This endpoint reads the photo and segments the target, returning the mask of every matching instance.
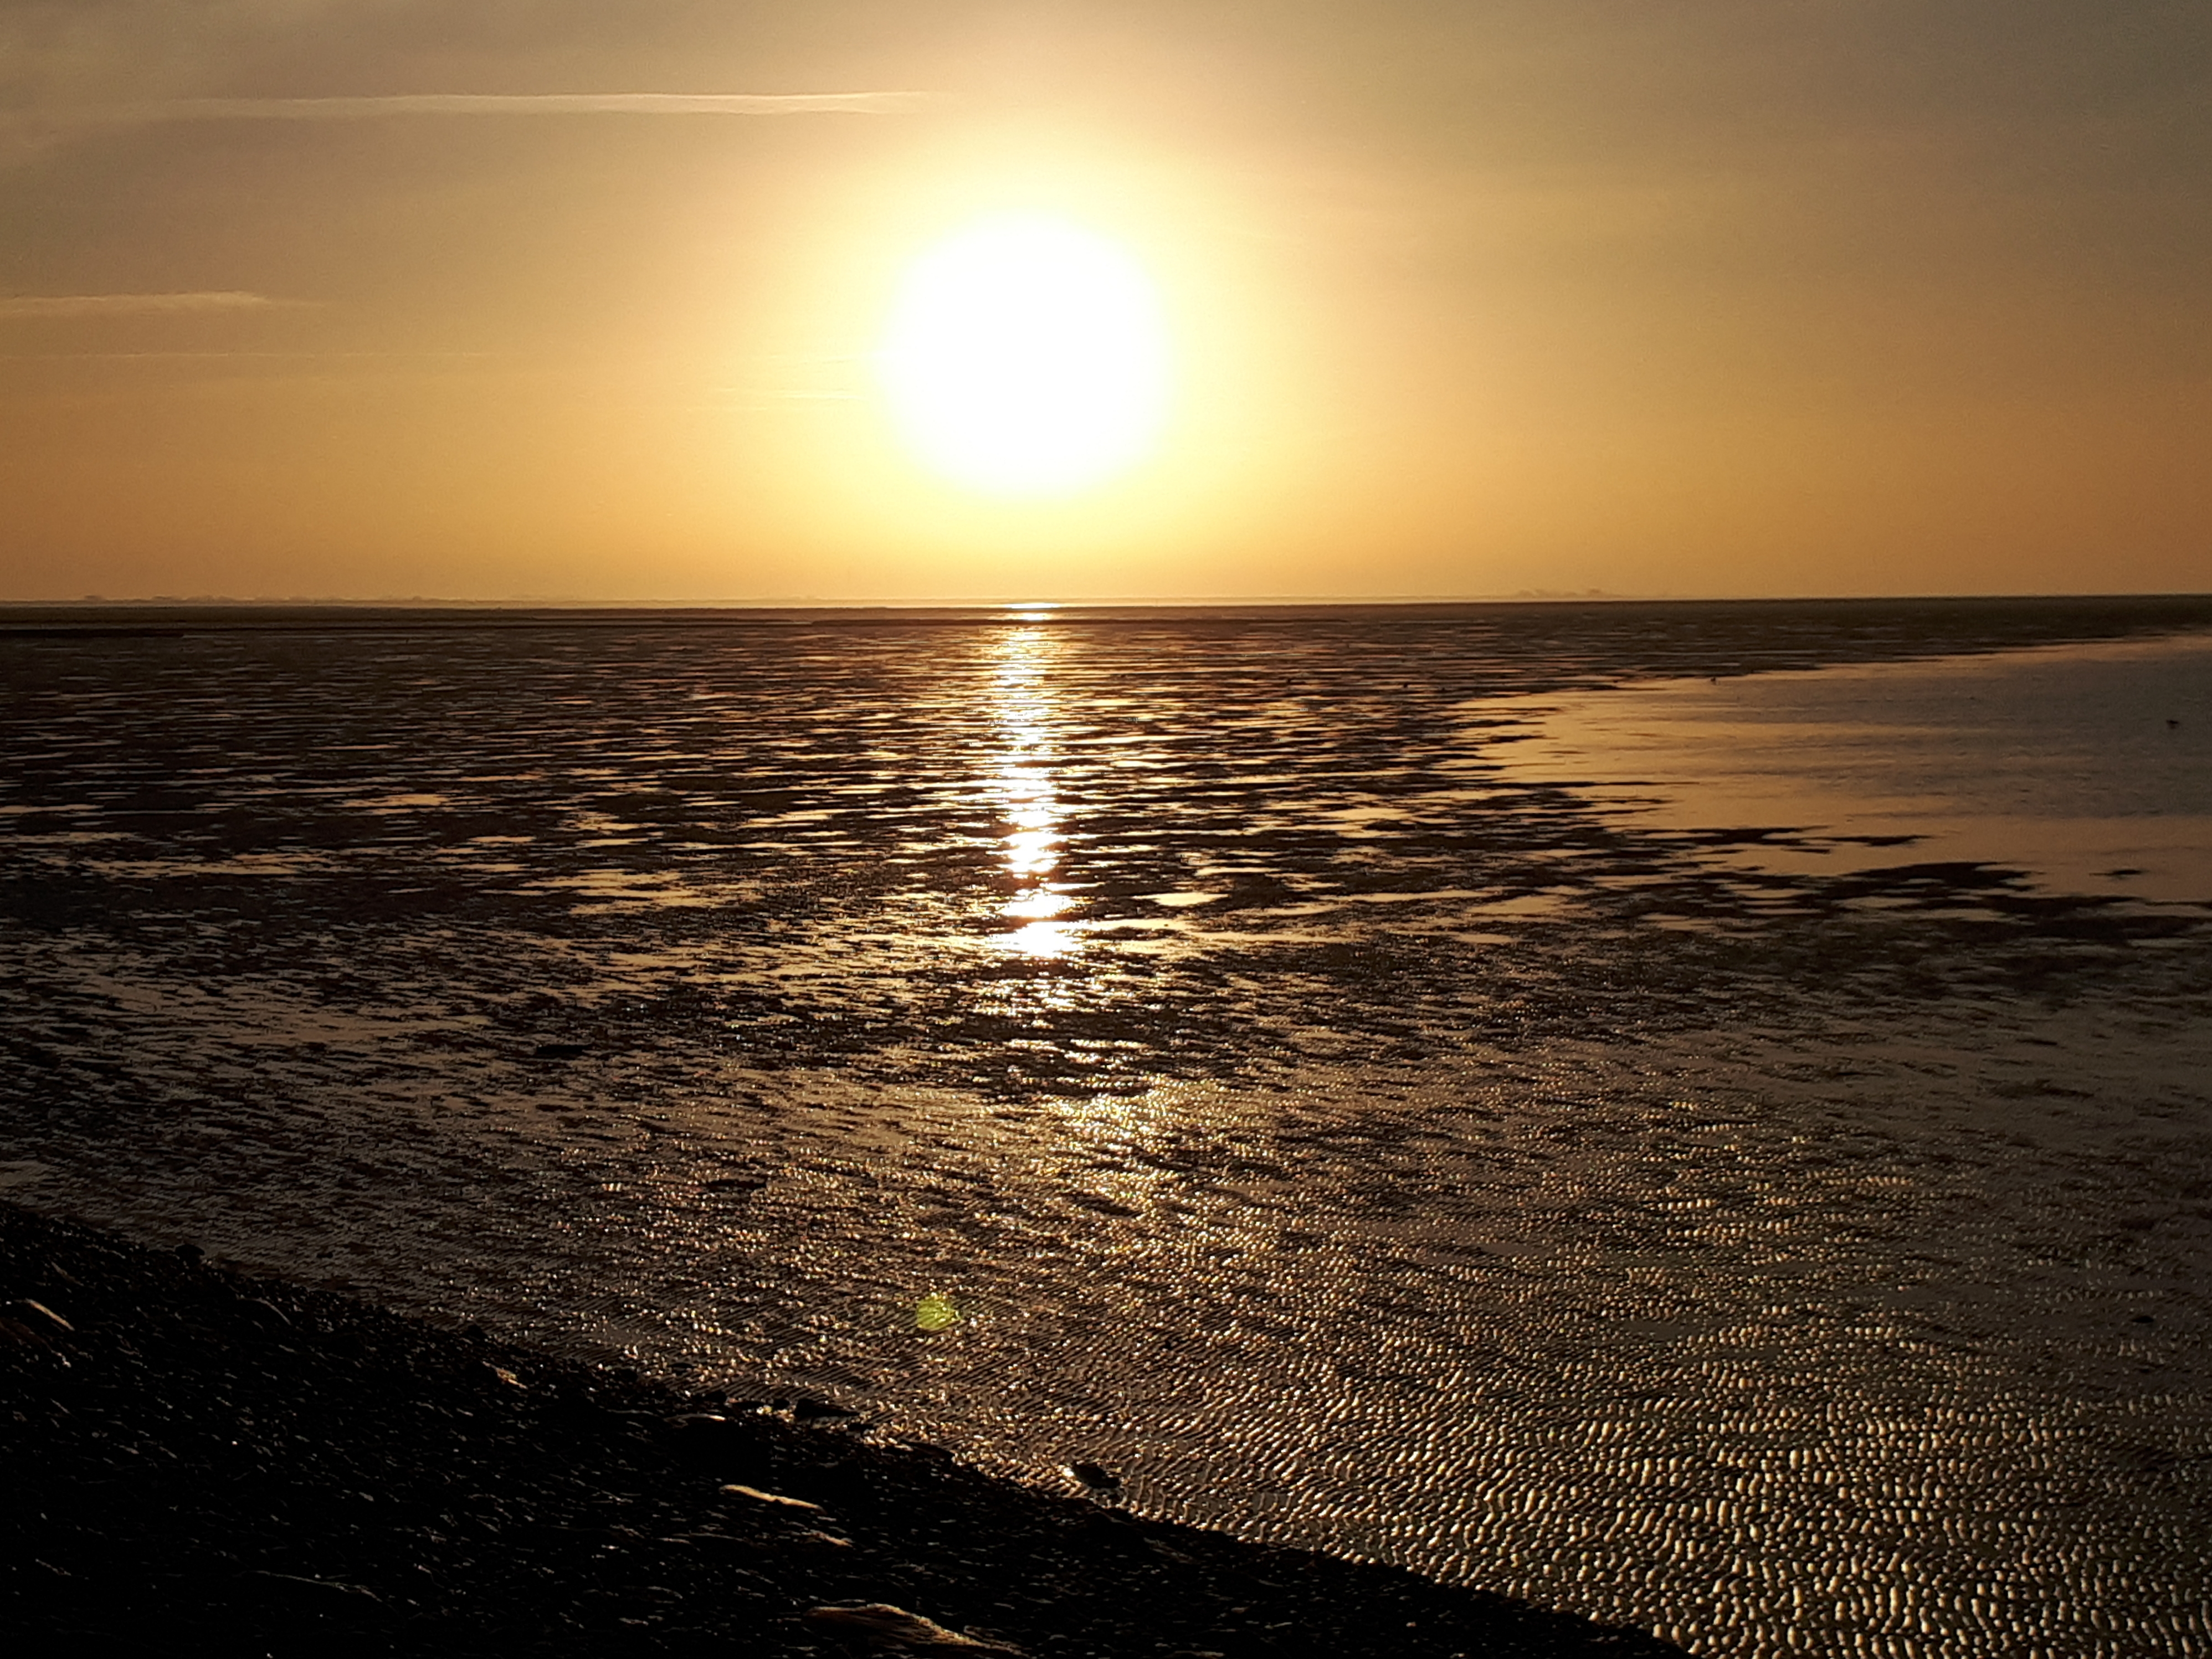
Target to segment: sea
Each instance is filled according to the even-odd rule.
[[[931,1441],[1011,1478],[1075,1492],[1073,1462],[1106,1466],[1133,1510],[1410,1568],[1664,1635],[1705,1658],[2115,1659],[2212,1652],[2212,599],[684,611],[16,606],[0,631],[0,1197],[744,1400],[828,1399],[859,1414],[842,1432]]]

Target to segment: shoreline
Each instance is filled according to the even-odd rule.
[[[73,1650],[89,1639],[145,1641],[154,1651],[287,1652],[306,1641],[337,1654],[729,1654],[803,1656],[912,1651],[1205,1659],[1327,1652],[1335,1659],[1679,1658],[1683,1650],[1654,1638],[1377,1565],[1257,1544],[1122,1512],[1100,1470],[1098,1501],[1042,1492],[965,1468],[935,1447],[864,1438],[827,1402],[703,1395],[424,1323],[337,1293],[255,1277],[0,1202],[0,1406],[16,1430],[0,1519],[0,1618],[23,1652]],[[809,1615],[868,1604],[898,1608],[929,1624]]]

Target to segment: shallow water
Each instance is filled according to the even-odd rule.
[[[1963,839],[1896,863],[1801,849],[1802,870],[1746,855],[1705,807],[1637,811],[1587,736],[1608,703],[1672,708],[1669,679],[1787,703],[1792,729],[1863,730],[1868,677],[2010,675],[2028,659],[1955,653],[2206,619],[2076,606],[1801,606],[847,619],[233,631],[10,641],[1,826],[11,1010],[0,1177],[11,1196],[442,1313],[726,1382],[825,1392],[1033,1480],[1094,1458],[1158,1511],[1386,1558],[1667,1632],[1703,1655],[2207,1653],[2203,1519],[2212,1475],[2203,1272],[2212,1237],[2210,910],[2101,892]],[[1807,775],[1890,802],[1839,739]],[[2168,663],[2164,645],[2048,657]],[[947,1331],[915,1328],[932,1293],[962,1315]],[[1729,678],[1827,660],[1892,667]],[[1786,824],[1808,847],[1860,823]]]
[[[2212,895],[2212,634],[1827,667],[1817,673],[1663,681],[1627,690],[1524,700],[1537,732],[1512,753],[1516,773],[1535,781],[1582,780],[1582,792],[1634,813],[1641,829],[1709,834],[1757,827],[1766,833],[1710,850],[1744,868],[1833,875],[1919,860],[1971,860],[2021,869],[2045,890],[2194,902]]]

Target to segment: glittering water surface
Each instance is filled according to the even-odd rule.
[[[1955,811],[1942,842],[1869,849],[1853,806],[1821,821],[1623,808],[1654,750],[1600,744],[1615,682],[1695,679],[1738,728],[1782,707],[1824,803],[1868,801],[1868,677],[2003,679],[2029,659],[1954,654],[2205,622],[2186,605],[1476,607],[1413,611],[684,618],[293,618],[285,628],[177,623],[172,637],[0,638],[0,945],[8,975],[0,1183],[11,1197],[528,1335],[750,1389],[823,1392],[1034,1480],[1078,1457],[1111,1465],[1152,1510],[1389,1559],[1668,1633],[1702,1655],[2209,1654],[2207,1264],[2211,1238],[2212,896],[2004,866]],[[2165,645],[2047,653],[2110,685],[2209,659]],[[1709,777],[1785,775],[1731,738]],[[1733,678],[1829,661],[1893,667]]]

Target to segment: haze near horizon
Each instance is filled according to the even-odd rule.
[[[358,0],[32,1],[0,14],[0,600],[220,595],[707,601],[1469,597],[1529,589],[1680,596],[2190,591],[2212,586],[2212,344],[2207,334],[2212,17],[2183,3],[1962,3],[1378,0],[1370,4],[835,0],[805,9],[644,0],[614,13],[562,0],[468,9]]]

